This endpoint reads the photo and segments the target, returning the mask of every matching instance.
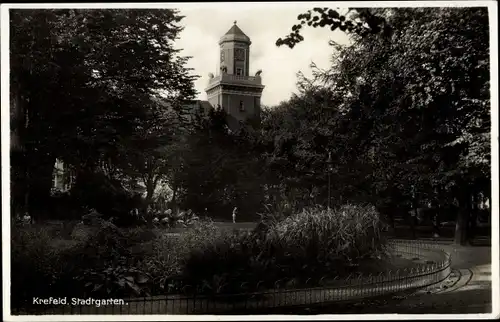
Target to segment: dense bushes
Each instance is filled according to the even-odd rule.
[[[23,306],[30,305],[33,297],[51,297],[63,296],[68,289],[79,292],[72,287],[73,277],[71,267],[76,265],[74,256],[71,261],[64,261],[63,251],[54,248],[51,244],[52,238],[46,229],[39,228],[27,230],[19,230],[15,228],[12,230],[11,257],[11,299],[13,306]],[[67,252],[72,253],[73,249]]]
[[[75,203],[81,207],[94,208],[107,219],[114,217],[117,225],[122,226],[131,226],[137,223],[136,217],[130,215],[130,210],[136,208],[141,209],[142,203],[140,196],[135,195],[125,189],[120,181],[111,179],[104,174],[97,172],[90,172],[83,175],[78,176],[75,184],[71,191],[71,195]]]
[[[140,228],[123,231],[104,222],[92,237],[67,248],[56,250],[51,246],[51,238],[44,230],[17,231],[13,232],[12,257],[13,304],[21,305],[35,296],[87,296],[122,297],[194,292],[207,294],[238,293],[279,286],[294,287],[316,283],[323,277],[350,274],[363,259],[381,257],[384,253],[386,243],[382,233],[384,225],[374,207],[349,205],[334,210],[311,208],[279,220],[268,220],[265,225],[251,232],[219,228],[209,220],[200,220],[190,229],[176,237],[166,234],[161,230]]]
[[[91,237],[81,241],[72,240],[61,247],[54,241],[62,241],[51,236],[51,231],[46,227],[40,227],[31,229],[13,228],[12,233],[11,273],[12,277],[12,303],[13,307],[30,305],[33,297],[76,296],[117,296],[142,295],[140,287],[138,283],[143,281],[139,271],[135,269],[129,249],[129,239],[117,230],[109,225],[101,225]],[[133,276],[133,283],[129,280]]]
[[[222,230],[217,229],[206,235],[209,237],[205,240],[193,238],[190,240],[195,247],[190,250],[182,263],[182,280],[188,285],[192,286],[191,290],[195,289],[199,292],[218,293],[233,293],[242,291],[242,282],[252,282],[248,287],[255,286],[262,273],[259,268],[263,265],[258,259],[261,253],[259,246],[258,240],[254,239],[252,234],[245,232],[241,232]]]
[[[243,291],[260,286],[273,287],[279,279],[285,284],[300,284],[317,282],[323,276],[345,275],[351,273],[362,260],[379,258],[385,254],[386,240],[382,233],[385,225],[373,207],[347,205],[335,210],[316,208],[308,209],[279,221],[271,222],[264,231],[250,233],[215,231],[211,230],[207,233],[200,232],[195,236],[207,236],[207,239],[200,243],[190,251],[182,269],[183,279],[200,290],[219,293]]]

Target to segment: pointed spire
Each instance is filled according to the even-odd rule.
[[[237,21],[235,20],[233,25],[225,34],[221,39],[221,42],[230,41],[241,41],[246,42],[250,44],[251,43],[250,39],[237,25]]]

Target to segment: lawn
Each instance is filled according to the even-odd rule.
[[[46,222],[39,223],[22,227],[22,230],[27,232],[41,230],[47,232],[51,239],[50,245],[56,250],[60,250],[69,248],[78,244],[78,240],[71,236],[74,228],[81,221],[73,221],[54,220]],[[142,232],[142,236],[140,236],[138,241],[132,245],[133,249],[148,249],[152,242],[152,240],[164,235],[175,237],[181,234],[189,231],[189,228],[147,228],[133,227],[131,228],[122,228],[125,234],[137,232]],[[251,222],[243,222],[234,224],[231,222],[214,222],[215,226],[222,230],[229,230],[252,231],[257,225],[257,223]]]

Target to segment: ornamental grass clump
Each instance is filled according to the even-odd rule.
[[[272,251],[279,265],[286,268],[290,274],[306,273],[327,271],[328,273],[341,275],[357,264],[361,259],[376,258],[382,256],[386,253],[386,240],[383,234],[384,224],[380,216],[373,206],[346,205],[337,209],[311,208],[295,214],[281,221],[271,224],[265,236],[265,242]]]

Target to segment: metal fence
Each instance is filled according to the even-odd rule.
[[[357,301],[363,299],[398,293],[431,285],[446,279],[451,272],[451,256],[443,249],[442,245],[430,242],[395,240],[390,240],[390,255],[394,258],[402,258],[419,261],[406,268],[367,275],[351,275],[346,278],[320,279],[321,286],[296,289],[282,289],[277,286],[273,289],[260,292],[210,296],[202,295],[196,296],[171,295],[142,298],[124,299],[122,303],[107,305],[96,304],[75,306],[69,305],[56,307],[46,310],[41,314],[110,314],[114,315],[121,314],[129,315],[136,314],[144,315],[151,314],[243,314],[247,312],[253,312],[265,309],[326,304],[348,301]]]

